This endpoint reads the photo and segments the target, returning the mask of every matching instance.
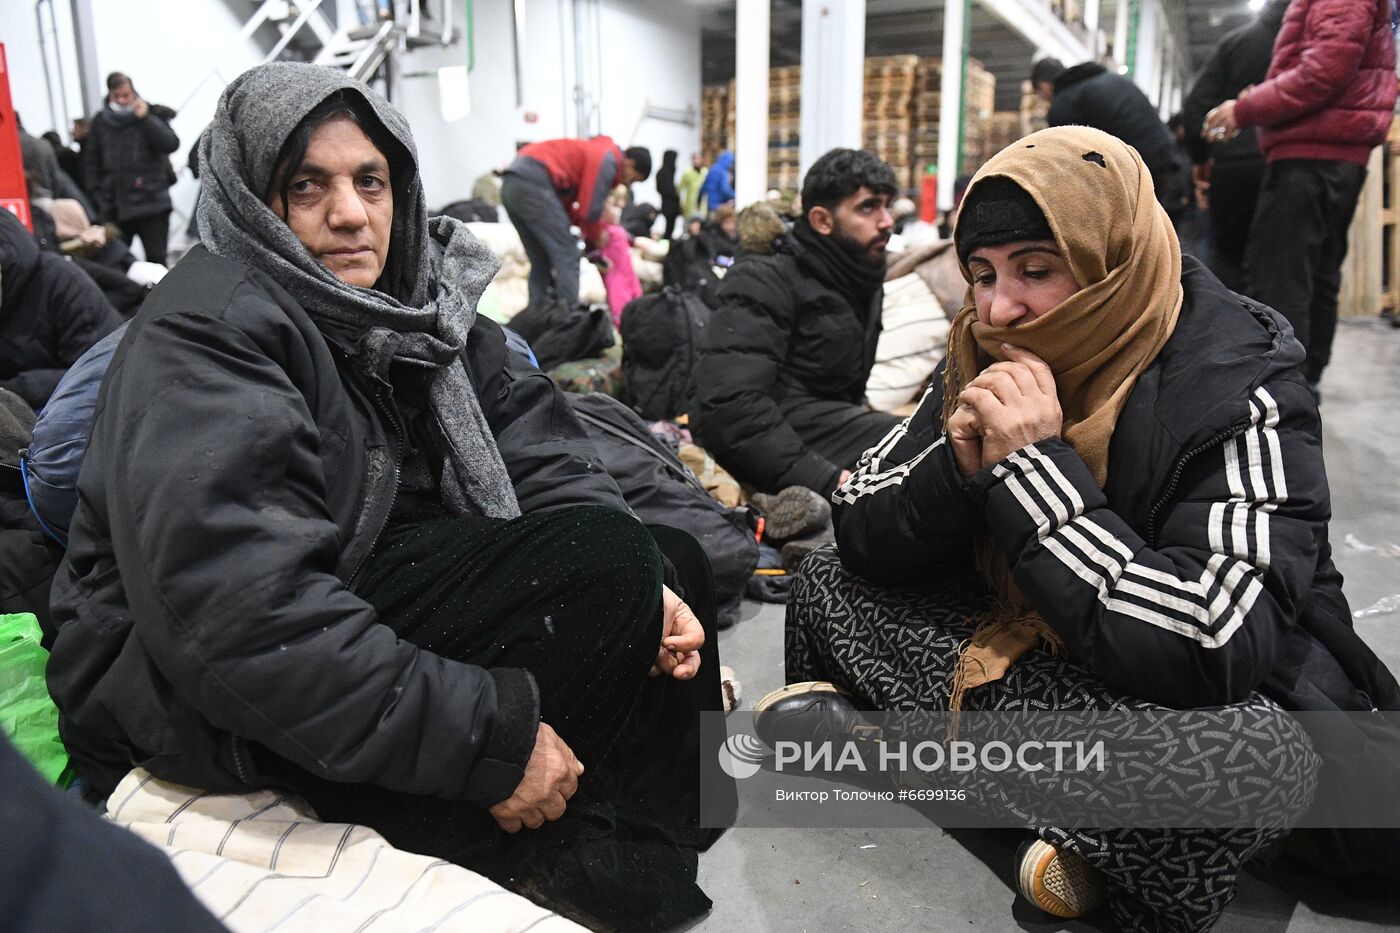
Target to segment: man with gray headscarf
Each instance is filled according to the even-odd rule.
[[[65,561],[55,585],[57,636],[49,677],[73,760],[98,791],[108,793],[134,761],[161,778],[216,791],[275,785],[303,794],[323,818],[371,825],[402,847],[453,860],[605,923],[671,925],[709,908],[695,881],[695,848],[712,838],[697,827],[698,712],[720,707],[711,586],[698,544],[661,528],[650,532],[631,515],[553,382],[506,347],[502,330],[474,310],[499,263],[459,222],[427,217],[413,140],[403,116],[361,83],[312,65],[282,63],[254,68],[229,85],[199,149],[204,185],[196,213],[202,241],[151,294],[115,354],[103,386]],[[606,866],[643,863],[645,884]]]

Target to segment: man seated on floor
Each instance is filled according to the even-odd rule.
[[[862,402],[880,331],[887,243],[894,227],[888,204],[897,191],[892,169],[871,152],[836,148],[816,161],[807,174],[800,199],[806,211],[772,255],[742,255],[718,291],[718,307],[706,331],[692,377],[690,424],[701,444],[737,479],[765,494],[798,485],[827,497],[847,478],[860,456],[899,421],[894,415],[871,410]]]

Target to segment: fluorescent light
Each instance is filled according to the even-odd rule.
[[[1266,2],[1266,0],[1249,0],[1248,5],[1251,12],[1257,12],[1262,9]]]

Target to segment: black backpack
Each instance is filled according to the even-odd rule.
[[[449,216],[464,223],[479,222],[485,222],[496,223],[500,221],[498,209],[489,202],[478,199],[465,200],[453,202],[440,209],[437,214]]]
[[[621,320],[623,400],[649,421],[676,418],[687,410],[689,385],[692,370],[711,311],[697,295],[667,286],[662,291],[636,299],[625,306]]]
[[[717,303],[717,292],[721,279],[716,270],[717,266],[724,268],[733,263],[733,254],[721,252],[719,239],[703,233],[699,236],[686,236],[673,241],[663,263],[663,283],[697,295],[712,309]]]
[[[727,628],[737,620],[746,586],[759,558],[754,522],[747,507],[729,508],[712,498],[698,479],[660,439],[656,438],[638,416],[621,403],[599,392],[582,395],[570,394],[567,399],[595,445],[608,473],[616,480],[628,505],[643,522],[678,528],[693,536],[708,556],[714,576],[719,628]]]
[[[526,340],[533,351],[540,369],[548,371],[562,364],[577,360],[597,358],[616,341],[607,306],[584,307],[572,306],[551,292],[542,299],[533,301],[509,321],[510,327]]]

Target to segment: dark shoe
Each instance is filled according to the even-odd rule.
[[[754,725],[758,738],[771,747],[776,747],[776,742],[817,743],[829,741],[843,743],[852,739],[878,741],[880,730],[864,721],[850,699],[829,682],[811,681],[791,684],[770,692],[755,704]]]
[[[1017,886],[1022,895],[1045,912],[1060,918],[1071,919],[1083,916],[1103,904],[1107,897],[1107,888],[1103,875],[1088,862],[1074,853],[1062,852],[1039,838],[1023,843],[1016,853]]]
[[[834,544],[834,535],[831,530],[825,529],[815,535],[791,540],[784,544],[781,550],[781,558],[783,569],[790,574],[796,573],[799,566],[806,557],[813,551],[828,544]]]
[[[828,525],[831,519],[831,505],[825,498],[815,491],[799,486],[790,486],[775,494],[754,494],[748,499],[764,518],[764,538],[770,541],[784,541],[816,533]]]

